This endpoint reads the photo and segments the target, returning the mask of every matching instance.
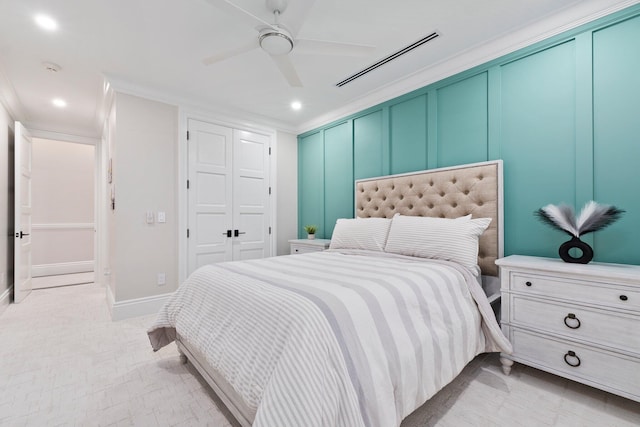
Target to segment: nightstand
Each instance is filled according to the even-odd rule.
[[[508,375],[514,360],[640,402],[640,266],[601,263],[571,264],[555,259],[513,255],[496,261],[500,268],[502,304],[501,312],[502,330],[513,345],[513,355],[500,354],[504,372]]]
[[[329,248],[331,240],[329,239],[295,239],[289,240],[290,246],[290,254],[299,254],[319,251],[323,251]]]

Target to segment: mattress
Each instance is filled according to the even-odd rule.
[[[149,332],[152,347],[157,350],[179,336],[207,364],[207,369],[223,377],[225,386],[241,404],[253,426],[395,426],[448,383],[479,353],[487,351],[511,351],[510,345],[502,333],[476,277],[464,268],[454,263],[372,252],[330,251],[204,266],[192,274],[160,312]]]

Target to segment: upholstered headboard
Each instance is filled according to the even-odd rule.
[[[359,180],[356,181],[355,210],[357,217],[384,217],[391,218],[395,214],[451,218],[472,214],[473,218],[489,217],[494,219],[480,238],[478,263],[484,276],[498,276],[498,270],[494,260],[503,256],[503,243],[502,160],[493,161],[436,169],[412,173]]]

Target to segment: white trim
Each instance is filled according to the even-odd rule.
[[[544,17],[519,30],[507,32],[487,43],[469,46],[466,50],[456,55],[444,59],[412,74],[401,78],[379,87],[343,106],[316,117],[298,126],[295,133],[300,134],[313,130],[340,119],[360,112],[369,108],[426,86],[519,50],[561,34],[565,32],[614,13],[640,2],[640,0],[627,0],[605,9],[598,9],[598,2],[581,2],[571,7]]]
[[[81,261],[61,263],[44,264],[36,265],[32,265],[32,277],[37,277],[57,275],[81,273],[94,271],[94,260],[90,260],[86,261]]]
[[[216,117],[215,122],[223,125],[242,129],[251,130],[257,124],[263,128],[272,128],[292,133],[295,133],[295,127],[286,123],[274,119],[231,107],[228,105],[215,105],[210,102],[206,104],[181,96],[144,87],[144,86],[125,81],[105,73],[105,77],[114,92],[141,97],[146,99],[176,106],[180,109],[184,109],[191,112],[188,118],[192,118],[205,121],[211,121],[211,117]],[[225,122],[234,123],[233,125],[224,124]],[[243,116],[243,120],[238,118]],[[198,116],[203,117],[207,118],[198,118]]]
[[[100,140],[99,138],[68,134],[44,130],[30,128],[30,131],[33,138],[45,139],[65,142],[74,143],[97,146]]]
[[[106,296],[112,320],[117,321],[135,317],[150,315],[158,312],[173,294],[174,293],[169,293],[121,301],[115,302],[110,287],[106,287]]]
[[[13,292],[13,286],[12,284],[9,288],[4,291],[0,297],[0,315],[5,311],[10,304],[11,302],[11,296]]]
[[[95,223],[44,223],[42,224],[32,224],[32,230],[61,230],[84,229],[95,229]]]

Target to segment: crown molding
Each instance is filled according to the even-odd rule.
[[[130,95],[140,97],[154,101],[176,106],[183,111],[195,112],[203,116],[211,117],[215,117],[227,122],[238,123],[242,123],[253,128],[266,128],[273,130],[295,133],[296,129],[285,123],[265,117],[227,106],[205,104],[196,100],[179,96],[174,94],[149,88],[120,79],[105,73],[105,80],[110,86],[113,91]]]
[[[101,139],[92,137],[62,133],[38,129],[37,128],[29,127],[30,132],[32,137],[42,139],[76,143],[90,145],[97,145]]]
[[[580,2],[561,11],[547,16],[521,29],[506,33],[486,43],[470,47],[463,52],[443,60],[428,67],[371,91],[363,96],[344,106],[317,117],[302,124],[294,131],[298,135],[315,129],[426,86],[532,45],[612,14],[639,3],[640,0],[628,0],[619,2],[612,6],[605,7],[601,3],[609,3],[603,0],[596,0],[588,2]]]

